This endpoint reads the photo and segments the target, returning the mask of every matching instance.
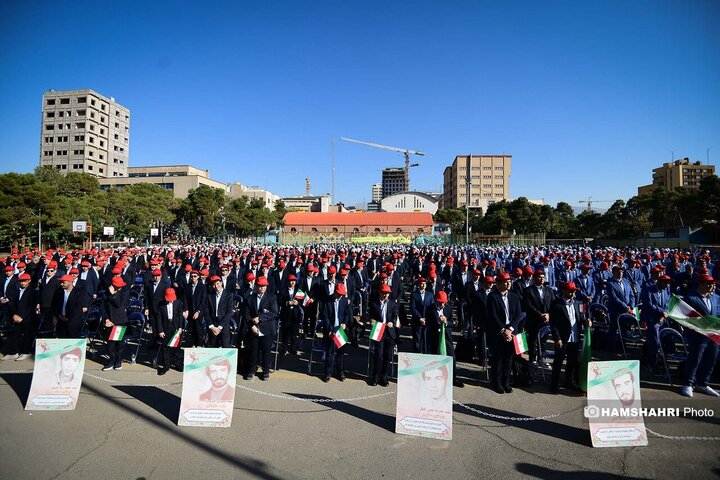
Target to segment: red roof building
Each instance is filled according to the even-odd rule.
[[[344,213],[325,212],[289,212],[284,217],[284,232],[292,234],[334,234],[351,236],[356,235],[376,235],[387,234],[409,236],[428,234],[432,234],[433,220],[431,213],[414,212],[410,213],[378,212]]]

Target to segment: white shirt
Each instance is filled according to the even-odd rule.
[[[167,309],[167,311],[168,319],[171,320],[173,319],[173,302],[168,302],[166,307]]]
[[[510,323],[509,316],[509,307],[508,292],[504,293],[506,294],[501,294],[502,299],[505,311],[505,324],[507,327]]]
[[[334,327],[338,327],[339,325],[339,298],[337,299],[335,299],[334,304],[335,316]]]
[[[571,301],[569,302],[565,302],[565,306],[570,320],[571,330],[570,336],[567,342],[575,342],[579,341],[579,329],[575,315],[575,311],[573,302]]]

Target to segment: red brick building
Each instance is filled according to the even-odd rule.
[[[428,235],[432,233],[433,219],[430,213],[415,212],[411,213],[369,212],[354,213],[316,212],[289,212],[284,217],[284,226],[283,230],[285,234],[322,235],[334,234],[348,237],[370,235],[399,235],[403,236]]]

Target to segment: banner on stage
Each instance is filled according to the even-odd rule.
[[[452,440],[453,382],[453,364],[451,356],[401,353],[398,362],[398,376],[396,418],[396,433],[446,440]]]
[[[77,404],[85,365],[86,339],[37,339],[36,343],[34,369],[30,391],[25,410],[74,410]]]
[[[178,425],[183,426],[216,427],[230,427],[232,418],[236,385],[237,357],[237,349],[229,348],[186,348],[184,352],[184,366],[182,395]]]
[[[588,363],[587,379],[588,387],[587,393],[588,403],[584,413],[589,422],[591,438],[593,447],[617,447],[646,446],[648,442],[644,421],[640,395],[640,389],[639,360],[617,361],[593,362]]]

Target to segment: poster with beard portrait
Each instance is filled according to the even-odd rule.
[[[183,386],[178,425],[183,426],[214,427],[230,427],[232,419],[236,382],[237,360],[237,349],[229,348],[186,348],[184,352]]]
[[[638,359],[629,361],[617,361],[589,362],[588,367],[588,389],[587,393],[588,405],[585,409],[584,413],[589,422],[591,438],[593,447],[617,447],[646,446],[648,441],[641,409],[639,363]]]
[[[396,415],[396,433],[437,439],[448,440],[452,439],[453,366],[452,357],[448,356],[406,353],[402,352],[399,357]]]
[[[84,371],[86,352],[86,339],[37,339],[36,345],[34,369],[30,391],[25,410],[74,410],[77,404]]]

